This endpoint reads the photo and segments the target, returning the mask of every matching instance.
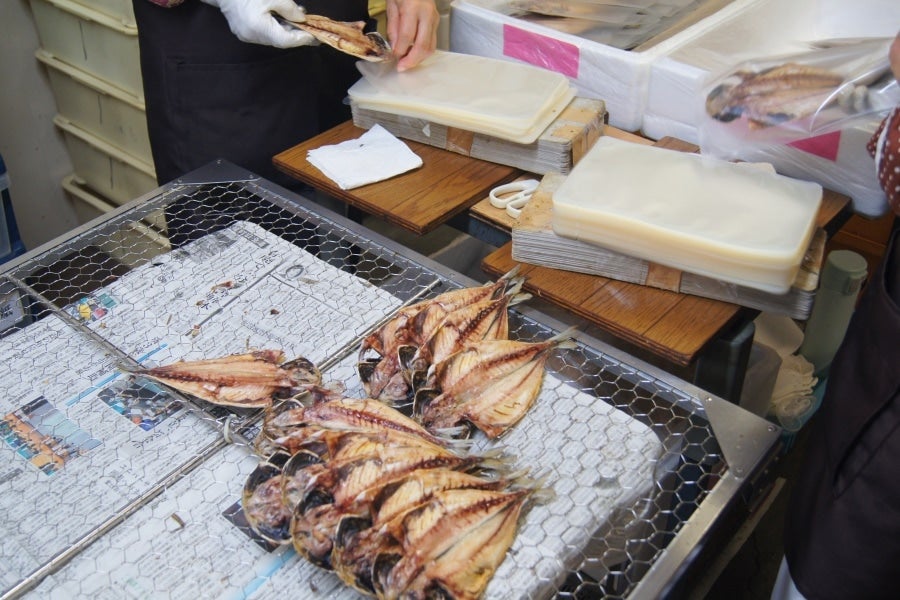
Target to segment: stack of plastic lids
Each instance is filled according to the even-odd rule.
[[[523,144],[533,143],[575,96],[575,90],[564,75],[529,65],[478,56],[438,51],[412,70],[398,72],[393,65],[361,62],[357,64],[364,77],[349,89],[350,101],[362,108],[423,119],[432,122]]]
[[[733,163],[720,159],[601,137],[579,162],[553,195],[552,226],[557,235],[586,241],[626,254],[685,271],[778,294],[787,292],[794,281],[813,234],[823,189],[817,184],[788,178],[753,164]]]

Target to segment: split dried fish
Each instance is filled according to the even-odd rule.
[[[304,22],[291,21],[278,16],[280,21],[302,30],[312,35],[318,40],[342,52],[370,62],[382,62],[392,59],[391,45],[377,32],[364,33],[365,21],[350,22],[336,21],[323,16],[307,14]]]
[[[554,349],[576,347],[569,330],[542,342],[528,342],[508,340],[488,340],[475,343],[435,365],[431,380],[434,386],[420,390],[416,395],[414,409],[427,429],[438,429],[470,423],[490,437],[495,438],[519,421],[530,408],[540,392],[546,362]]]
[[[464,306],[447,314],[429,338],[420,346],[405,346],[398,350],[401,362],[408,375],[410,382],[415,385],[417,378],[415,374],[426,372],[431,365],[443,360],[472,342],[491,339],[508,339],[508,308],[531,298],[531,294],[505,294],[499,298],[484,300]]]
[[[366,393],[372,398],[393,403],[409,401],[413,392],[402,366],[398,351],[403,347],[419,348],[432,336],[448,314],[469,305],[485,300],[498,298],[506,294],[517,294],[521,288],[523,281],[516,268],[495,281],[484,285],[447,291],[434,297],[400,309],[393,317],[363,340],[359,353],[358,372]]]
[[[399,543],[404,553],[388,570],[376,561],[374,583],[379,598],[394,600],[401,598],[456,597],[451,595],[427,595],[440,591],[442,586],[427,573],[428,569],[451,572],[461,579],[480,579],[485,586],[496,567],[481,561],[474,563],[469,559],[482,548],[495,546],[490,554],[504,557],[513,537],[520,510],[531,490],[503,491],[468,489],[452,489],[435,493],[431,499],[397,520],[388,530]],[[508,524],[511,531],[505,535],[498,535],[503,524]],[[477,598],[483,589],[482,585],[471,598]],[[434,564],[444,562],[440,570]]]
[[[768,127],[809,116],[831,101],[843,82],[844,77],[829,70],[807,66],[797,63],[787,63],[759,72],[739,71],[708,94],[706,102],[706,111],[711,117],[724,122],[729,122],[741,117],[747,117],[750,129],[758,129]]]
[[[290,397],[306,387],[321,384],[321,372],[309,361],[302,358],[284,363],[284,353],[279,350],[260,350],[221,358],[178,362],[153,368],[129,370],[133,374],[148,377],[177,390],[218,405],[257,408],[270,406],[274,399]]]

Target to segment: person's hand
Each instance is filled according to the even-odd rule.
[[[280,24],[271,13],[276,12],[286,19],[299,22],[305,21],[306,13],[304,8],[298,5],[292,0],[201,0],[207,4],[218,7],[227,19],[231,31],[240,41],[282,48],[311,45],[318,43],[312,35],[301,30]]]
[[[387,0],[386,7],[387,34],[395,55],[398,60],[397,69],[403,71],[416,66],[435,51],[437,42],[437,31],[440,17],[434,0]]]

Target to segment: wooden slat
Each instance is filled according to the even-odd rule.
[[[526,278],[524,289],[536,296],[554,303],[597,325],[611,334],[680,366],[690,366],[705,346],[742,312],[742,308],[736,305],[613,280],[607,278],[522,264],[519,269]],[[493,277],[499,277],[518,264],[512,257],[512,245],[510,242],[489,255],[482,261],[482,268]]]
[[[423,161],[423,166],[418,169],[384,181],[344,191],[305,159],[309,150],[361,137],[366,131],[348,121],[275,156],[272,161],[278,169],[352,206],[420,235],[433,230],[453,217],[464,212],[481,199],[487,196],[492,188],[515,178],[522,172],[515,168],[475,159],[427,145],[409,141],[404,141]]]

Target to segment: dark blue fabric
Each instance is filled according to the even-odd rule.
[[[820,413],[816,416],[803,465],[791,495],[784,533],[786,558],[794,583],[807,598],[895,598],[899,595],[895,572],[900,558],[900,238],[900,231],[894,231],[881,265],[866,286],[842,344],[832,364]]]

